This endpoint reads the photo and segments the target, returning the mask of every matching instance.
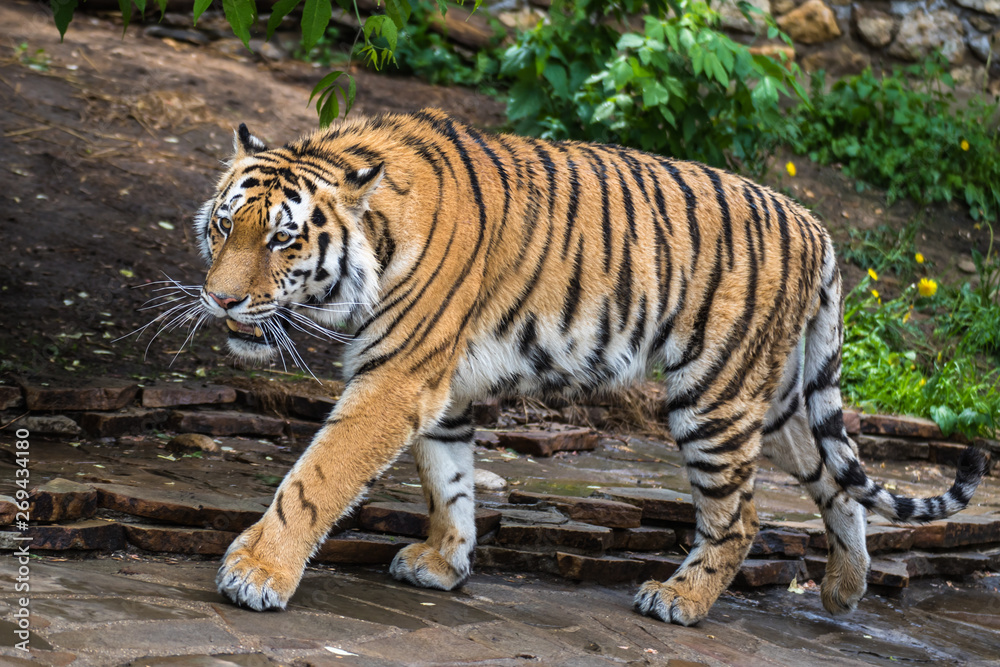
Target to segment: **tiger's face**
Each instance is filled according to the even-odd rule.
[[[385,171],[382,165],[340,172],[325,170],[321,175],[305,167],[302,158],[290,147],[270,150],[242,124],[235,135],[235,155],[228,172],[221,179],[216,195],[201,207],[195,221],[197,238],[209,269],[198,299],[205,313],[226,321],[229,349],[238,357],[251,362],[268,361],[283,349],[288,350],[293,361],[300,361],[288,334],[290,328],[321,337],[337,338],[327,327],[350,320],[360,306],[373,304],[377,268],[362,222],[369,198],[375,192]]]

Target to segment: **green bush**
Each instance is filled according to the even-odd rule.
[[[939,316],[935,313],[941,296],[920,297],[915,285],[909,286],[899,298],[882,303],[876,292],[869,291],[873,283],[866,277],[846,298],[842,383],[842,391],[849,402],[871,412],[882,411],[920,416],[933,419],[946,435],[957,431],[969,436],[994,435],[1000,425],[1000,370],[984,370],[974,355],[950,338],[936,336],[930,341],[914,323],[913,311],[922,312],[941,319],[947,328],[951,321],[949,314]]]
[[[995,219],[1000,209],[1000,138],[996,125],[997,104],[975,96],[964,109],[954,102],[954,82],[942,57],[937,56],[919,64],[878,77],[871,70],[839,80],[827,91],[823,72],[813,75],[811,82],[811,106],[801,105],[795,115],[802,134],[793,146],[798,153],[807,153],[812,160],[825,164],[840,161],[846,174],[857,180],[859,189],[867,184],[887,189],[888,204],[907,196],[921,204],[964,199],[974,219]]]
[[[415,75],[435,85],[452,85],[477,86],[491,81],[499,71],[499,51],[493,46],[466,57],[433,28],[433,21],[443,21],[436,2],[425,0],[415,0],[410,19],[399,37],[394,54],[399,73]],[[494,44],[499,44],[503,31],[497,31]]]
[[[959,348],[966,353],[989,355],[1000,362],[1000,258],[994,249],[991,229],[991,240],[985,256],[973,249],[973,256],[979,279],[975,288],[969,282],[950,294],[949,317],[936,333],[940,335],[959,338]]]
[[[508,115],[516,132],[553,139],[574,139],[617,143],[687,159],[696,159],[713,165],[748,168],[759,171],[775,145],[796,139],[796,128],[779,109],[779,96],[792,90],[804,100],[805,92],[795,80],[796,66],[753,53],[718,30],[719,15],[704,2],[694,0],[662,1],[623,0],[611,6],[595,0],[553,2],[550,21],[522,34],[503,55],[500,74],[513,81],[508,97]],[[621,31],[630,16],[644,15],[643,32]],[[768,31],[772,38],[780,34],[772,23]]]

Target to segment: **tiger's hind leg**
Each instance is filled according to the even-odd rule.
[[[430,516],[430,528],[427,542],[410,545],[398,552],[390,567],[390,572],[394,578],[422,587],[449,590],[460,587],[470,576],[476,541],[472,441],[474,432],[469,406],[452,411],[435,426],[422,434],[412,446]]]
[[[635,607],[642,614],[686,626],[694,624],[704,618],[715,601],[734,578],[747,554],[759,527],[753,496],[753,488],[761,439],[761,424],[767,405],[753,403],[742,413],[694,421],[692,416],[702,414],[697,407],[679,407],[670,413],[670,428],[684,456],[696,508],[696,532],[694,546],[681,566],[667,582],[647,581],[635,596]]]
[[[864,508],[839,485],[824,462],[809,425],[802,389],[800,349],[796,346],[786,366],[781,388],[765,419],[762,454],[785,472],[797,479],[818,506],[826,528],[828,545],[828,562],[821,589],[824,607],[833,614],[851,612],[864,594],[870,561],[866,545],[866,514]]]

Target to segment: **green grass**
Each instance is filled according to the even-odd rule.
[[[898,298],[884,302],[876,295],[875,282],[867,276],[846,298],[842,390],[847,400],[867,411],[908,414],[933,419],[947,436],[957,431],[969,437],[996,435],[1000,418],[1000,372],[996,364],[996,344],[1000,313],[996,254],[992,252],[979,260],[980,283],[975,289],[968,284],[959,288],[941,287],[931,296],[921,296],[917,284],[908,286]],[[917,324],[918,319],[930,326],[931,334]]]

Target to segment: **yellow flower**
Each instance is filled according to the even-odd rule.
[[[793,162],[789,161],[785,165],[787,173],[792,177],[795,177],[797,172],[795,166]]]
[[[876,298],[876,299],[880,299],[880,296],[878,291],[874,289],[872,289],[871,292],[872,296]]]
[[[919,384],[920,387],[924,387],[925,386],[927,381],[926,380],[925,378],[921,378]]]
[[[936,281],[926,278],[922,278],[918,284],[918,290],[920,295],[924,297],[930,297],[935,295],[938,287]]]
[[[938,355],[937,356],[937,361],[940,362],[942,361],[943,355],[943,351],[939,351]]]
[[[869,268],[868,270],[868,274],[871,279],[875,281],[878,281],[878,275],[874,269]]]
[[[964,151],[968,151],[970,147],[970,145],[968,141],[964,139],[963,139],[960,144],[961,149]]]
[[[915,261],[919,264],[923,264],[924,262],[924,256],[920,253],[919,252],[915,254]]]

